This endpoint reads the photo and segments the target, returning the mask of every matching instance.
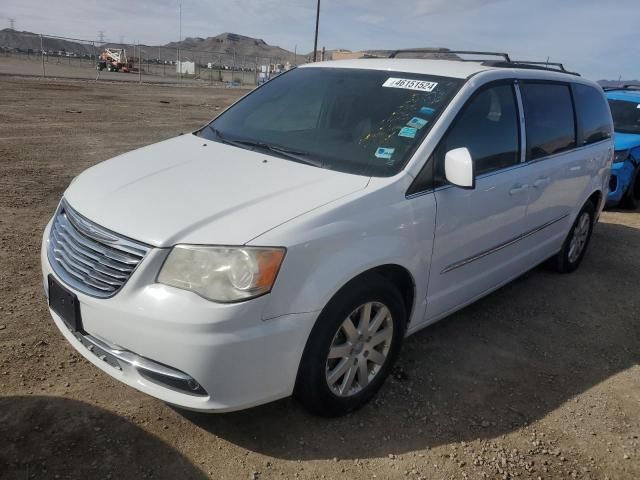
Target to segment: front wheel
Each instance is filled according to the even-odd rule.
[[[583,259],[589,244],[595,221],[595,205],[590,201],[588,201],[578,215],[564,243],[561,251],[552,260],[554,266],[557,271],[561,273],[570,273],[577,269]]]
[[[406,311],[402,297],[396,286],[384,277],[373,274],[357,278],[348,284],[332,299],[319,316],[305,348],[296,383],[294,395],[311,413],[323,416],[339,416],[360,408],[374,396],[388,375],[397,356],[405,333]]]

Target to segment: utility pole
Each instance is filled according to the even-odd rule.
[[[181,52],[182,31],[182,4],[180,1],[179,6],[179,40],[177,54],[178,52],[178,64],[179,78],[181,81],[182,77]]]
[[[15,19],[13,18],[9,18],[10,29],[13,30],[15,30]]]
[[[297,43],[294,47],[294,66],[297,66]]]
[[[99,38],[99,42],[100,44],[104,44],[104,32],[105,31],[102,30],[98,31]]]
[[[316,62],[317,60],[317,52],[318,34],[319,28],[320,6],[320,0],[318,0],[317,5],[316,24],[315,31],[314,52],[313,57],[313,61]]]
[[[41,51],[42,65],[43,77],[46,77],[45,63],[44,56],[45,53],[44,50],[43,36],[41,35],[40,34],[41,46]]]
[[[141,48],[139,42],[138,44],[138,61],[139,79],[139,83],[141,83],[142,79],[142,73],[141,54]]]

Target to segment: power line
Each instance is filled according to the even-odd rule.
[[[104,42],[104,32],[105,31],[102,30],[98,31],[99,39],[99,41],[102,45]]]
[[[13,18],[9,18],[10,29],[13,30],[15,30],[15,19]]]

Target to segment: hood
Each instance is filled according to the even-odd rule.
[[[617,151],[628,150],[640,147],[640,134],[634,134],[620,133],[616,132],[614,136],[615,144],[615,150]]]
[[[323,169],[211,141],[189,134],[126,153],[88,169],[75,179],[65,193],[65,198],[74,209],[95,223],[127,237],[158,247],[166,247],[178,243],[242,245],[266,231],[325,204],[366,187],[370,178]]]

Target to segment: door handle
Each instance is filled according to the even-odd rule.
[[[533,187],[536,188],[540,188],[550,183],[550,177],[543,177],[538,179],[533,183]]]
[[[523,185],[514,185],[510,191],[509,190],[509,195],[513,196],[522,193],[526,191],[529,187],[529,186],[525,184]]]

